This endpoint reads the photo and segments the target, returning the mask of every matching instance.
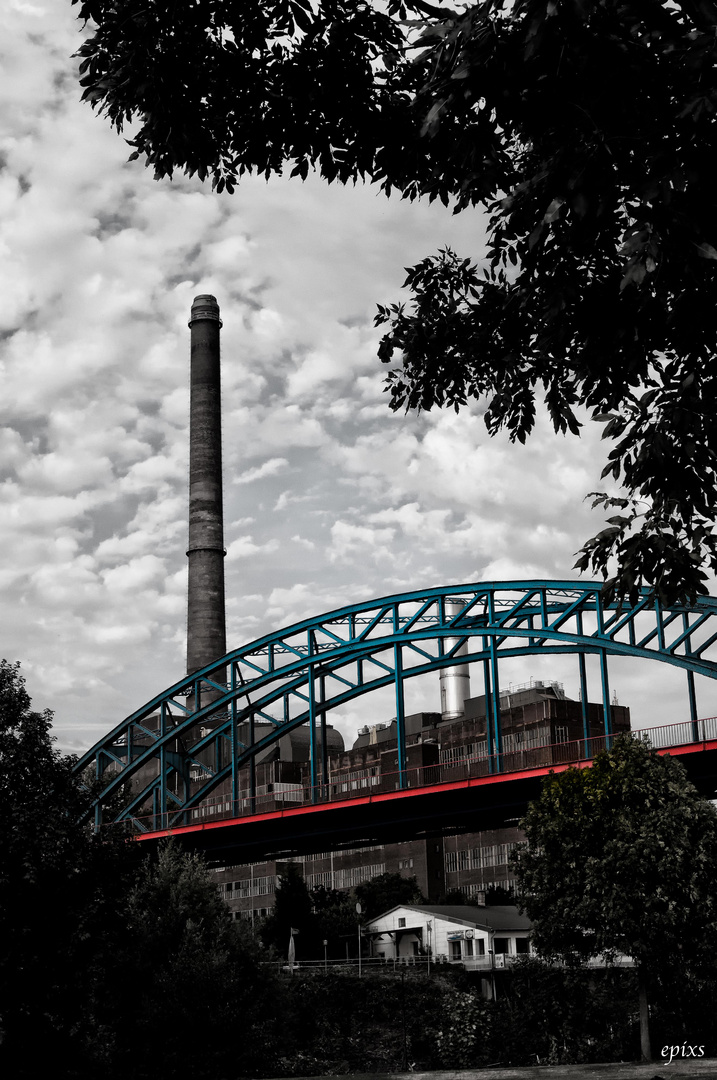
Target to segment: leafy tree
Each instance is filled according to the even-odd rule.
[[[440,1063],[443,1068],[462,1069],[488,1064],[491,1058],[490,1051],[493,1006],[478,994],[468,989],[454,987],[444,993],[440,1011],[440,1026],[436,1032],[436,1040]]]
[[[262,966],[264,952],[249,928],[241,922],[234,922],[200,856],[186,854],[172,842],[162,845],[155,860],[146,861],[127,900],[125,929],[121,940],[115,942],[110,971],[106,968],[97,984],[97,1019],[106,1035],[109,1076],[138,1078],[174,1077],[181,1071],[198,1078],[257,1074],[270,1061],[268,1046],[279,1037],[274,1027],[280,1022],[280,1011],[274,999],[272,976]]]
[[[633,1005],[636,986],[634,971],[611,967],[599,971],[557,966],[531,956],[520,956],[502,976],[494,1016],[494,1044],[501,1059],[515,1065],[546,1065],[633,1060],[636,1055],[636,1030]]]
[[[574,769],[546,778],[540,798],[531,805],[522,823],[528,843],[514,854],[523,906],[534,924],[533,941],[543,956],[563,958],[570,965],[594,956],[623,954],[635,960],[640,978],[643,1054],[648,1058],[646,981],[670,980],[673,994],[679,995],[687,971],[693,975],[710,969],[717,942],[717,813],[686,778],[683,766],[669,755],[662,756],[640,741],[621,736],[610,751],[600,753],[590,769]]]
[[[350,938],[356,939],[357,926],[356,901],[351,894],[340,890],[328,889],[321,886],[309,893],[315,915],[316,933],[321,942],[325,939],[328,943],[327,950],[330,957],[339,959],[343,958],[345,942]],[[323,951],[316,957],[320,959],[324,956]]]
[[[447,890],[438,900],[438,905],[453,906],[470,906],[470,899],[458,888],[453,888]]]
[[[445,250],[408,271],[409,306],[380,307],[378,321],[388,326],[379,352],[383,361],[401,358],[388,377],[392,408],[464,407],[471,399],[484,400],[486,426],[523,442],[534,426],[536,393],[542,394],[557,432],[578,434],[586,410],[611,444],[604,474],[625,490],[594,494],[610,513],[607,528],[585,543],[577,565],[608,576],[607,591],[632,596],[644,581],[668,602],[705,591],[703,564],[717,569],[717,436],[714,424],[717,382],[712,356],[717,335],[717,212],[712,194],[717,92],[717,5],[711,0],[482,0],[456,9],[422,0],[214,0],[169,4],[162,0],[73,0],[92,29],[80,50],[83,96],[119,130],[132,119],[140,121],[131,145],[161,179],[181,168],[231,192],[245,172],[308,174],[309,168],[342,183],[365,177],[406,197],[438,199],[458,211],[489,207],[488,258],[480,271],[469,259]]]
[[[284,871],[278,875],[274,909],[264,922],[260,931],[261,938],[266,944],[275,948],[282,957],[286,959],[292,928],[298,932],[294,939],[296,959],[310,959],[318,956],[318,928],[312,909],[312,902],[301,871],[297,863],[286,863]]]
[[[81,1070],[93,1056],[92,1003],[89,975],[98,951],[121,920],[121,904],[135,868],[137,854],[118,831],[98,837],[78,822],[92,799],[73,772],[74,758],[62,756],[54,747],[51,732],[52,712],[34,712],[19,666],[0,659],[0,1059],[14,1076],[36,1075],[48,1068],[55,1075],[66,1075],[65,1070]]]
[[[509,888],[499,885],[488,887],[485,894],[485,903],[489,906],[510,906],[515,905],[516,901],[513,888]]]
[[[425,903],[425,899],[417,883],[415,876],[405,877],[398,873],[383,873],[355,887],[356,899],[362,903],[362,921],[369,921],[400,904],[418,904]]]
[[[139,845],[130,843],[121,829],[104,830],[99,836],[80,822],[91,805],[93,794],[73,771],[76,759],[62,756],[53,746],[50,711],[34,712],[18,665],[0,660],[0,1069],[15,1077],[115,1077],[160,1080],[188,1067],[193,1077],[256,1073],[273,1021],[281,1022],[276,1007],[269,1006],[271,979],[260,966],[263,953],[248,929],[231,923],[228,910],[201,862],[168,845],[154,863],[142,862]],[[237,1034],[250,1037],[240,1053],[236,1048]]]

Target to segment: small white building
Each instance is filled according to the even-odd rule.
[[[489,972],[493,969],[505,967],[515,957],[530,952],[531,921],[514,906],[399,905],[368,923],[363,931],[371,942],[371,956],[409,964],[417,958],[430,955],[432,961],[459,964],[468,969]]]

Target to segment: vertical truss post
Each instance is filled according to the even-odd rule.
[[[612,723],[608,669],[607,652],[605,649],[600,649],[600,655],[601,677],[603,704],[605,739],[605,743],[607,750],[612,746]]]
[[[658,646],[660,652],[664,652],[665,648],[665,640],[662,607],[659,599],[655,599],[654,605],[655,609],[656,626],[657,630]]]
[[[190,813],[186,808],[191,793],[190,770],[190,764],[187,756],[184,755],[182,761],[183,806],[181,817],[182,824],[189,825],[191,816]],[[218,738],[215,741],[216,751],[218,754]]]
[[[320,714],[321,736],[321,795],[323,801],[328,795],[328,758],[327,735],[326,710],[322,708]],[[319,679],[319,699],[322,706],[325,702],[325,678],[322,674]]]
[[[585,656],[584,652],[580,651],[578,655],[580,686],[581,709],[582,717],[584,748],[584,755],[586,759],[590,757],[589,748],[590,731],[589,728],[589,706],[587,676]],[[578,634],[582,637],[584,630],[583,625],[582,610],[577,610],[576,617]]]
[[[490,662],[492,691],[491,714],[493,733],[493,740],[496,763],[496,771],[502,771],[502,742],[500,704],[499,673],[496,639],[493,633],[489,638]],[[488,597],[489,605],[489,621],[491,625],[495,625],[495,615],[494,594],[491,590]]]
[[[309,658],[307,669],[307,686],[309,709],[309,732],[310,736],[309,745],[310,781],[311,791],[311,802],[315,803],[317,799],[317,756],[316,733],[316,707],[314,687],[314,670]],[[309,630],[309,653],[312,654],[313,634]]]
[[[251,813],[256,813],[256,798],[257,794],[256,773],[256,756],[253,750],[255,739],[255,715],[252,710],[249,717],[249,739],[252,752],[249,760],[250,808]]]
[[[232,699],[230,707],[231,729],[231,769],[232,801],[233,815],[238,815],[239,809],[240,789],[239,785],[237,712],[236,691],[236,674],[237,664],[233,662],[230,666],[230,683],[232,694]]]
[[[601,682],[602,688],[604,732],[606,749],[610,748],[612,744],[612,725],[608,670],[607,651],[603,647],[600,651]],[[600,593],[594,592],[598,638],[605,638],[604,615]],[[662,626],[658,609],[657,613],[658,627],[661,631]]]
[[[695,681],[694,672],[690,670],[687,671],[689,705],[690,713],[692,740],[695,742],[700,741],[699,724],[697,711]]]
[[[160,782],[159,786],[160,804],[160,829],[166,814],[166,825],[168,828],[169,822],[167,808],[168,804],[167,789],[167,779],[166,770],[167,766],[166,751],[166,744],[163,742],[160,748]],[[166,703],[163,701],[160,707],[160,736],[163,738],[166,733]]]
[[[503,767],[502,756],[502,741],[498,661],[495,638],[491,635],[490,642],[490,662],[492,682],[492,689],[491,716],[493,732],[493,740],[496,762],[496,771],[501,772]]]
[[[407,786],[406,769],[406,743],[405,720],[405,709],[403,679],[402,648],[398,643],[394,643],[394,673],[397,727],[398,766],[399,772],[399,788],[403,789]]]
[[[692,741],[696,742],[700,740],[696,698],[696,694],[694,672],[688,669],[687,673],[688,691]],[[685,640],[685,649],[688,656],[692,654],[691,643],[691,635],[688,634]],[[683,630],[689,630],[689,613],[683,612]]]
[[[491,774],[494,770],[494,753],[493,740],[491,728],[492,704],[492,696],[490,666],[490,662],[487,658],[483,663],[484,690],[486,717],[486,746],[488,757],[488,767]],[[487,652],[488,646],[488,640],[483,636],[483,650]]]
[[[99,832],[102,824],[102,804],[99,797],[98,797],[94,805],[94,828],[95,832]],[[97,753],[95,760],[95,769],[96,777],[99,781],[101,775],[100,766],[100,753]]]

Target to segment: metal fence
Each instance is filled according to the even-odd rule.
[[[356,776],[348,777],[339,773],[328,776],[328,782],[311,787],[306,784],[281,785],[281,789],[262,792],[254,796],[244,791],[234,802],[228,794],[212,795],[195,808],[171,810],[145,818],[137,817],[133,819],[142,831],[152,831],[273,812],[320,803],[334,803],[353,799],[370,798],[402,790],[413,790],[445,784],[458,783],[477,778],[518,773],[557,766],[574,765],[591,760],[614,742],[615,736],[611,735],[531,746],[498,754],[479,753],[458,760],[427,765],[376,775]],[[695,725],[690,721],[636,730],[631,735],[660,750],[717,740],[717,716],[698,720]]]

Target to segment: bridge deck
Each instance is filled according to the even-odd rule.
[[[588,767],[605,740],[560,744],[503,756],[503,760],[469,759],[460,764],[428,766],[381,778],[381,790],[335,791],[341,784],[325,785],[315,790],[297,787],[294,791],[282,792],[284,806],[263,810],[260,797],[252,803],[244,798],[236,811],[228,797],[219,796],[214,804],[194,809],[189,823],[174,813],[163,828],[150,828],[136,838],[143,842],[155,842],[170,835],[181,839],[184,847],[204,851],[212,861],[244,862],[369,843],[386,843],[493,828],[515,823],[523,815],[529,802],[538,796],[543,776],[572,767]],[[656,747],[659,753],[681,757],[691,779],[706,797],[713,798],[717,785],[717,732],[709,732],[716,737]],[[674,725],[669,729],[651,729],[667,735],[683,725]],[[522,758],[520,764],[507,759]]]

